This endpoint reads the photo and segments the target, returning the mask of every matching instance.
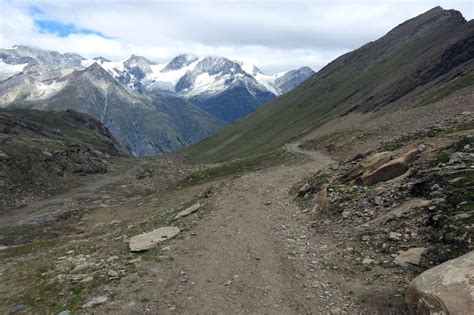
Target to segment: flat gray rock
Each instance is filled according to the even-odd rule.
[[[426,248],[418,247],[416,248],[411,248],[405,251],[400,253],[399,255],[395,257],[394,262],[395,264],[399,266],[406,267],[410,264],[413,265],[419,265],[422,257],[426,252],[427,250]]]
[[[187,216],[195,212],[201,208],[201,205],[199,201],[191,206],[179,212],[174,218],[175,220],[179,218]]]
[[[178,227],[171,226],[167,226],[169,227],[164,227],[153,230],[153,231],[134,236],[130,239],[129,244],[130,251],[135,252],[143,251],[151,249],[155,247],[159,243],[174,237],[181,231]]]

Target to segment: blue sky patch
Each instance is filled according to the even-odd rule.
[[[35,26],[39,28],[40,32],[54,34],[60,37],[66,37],[72,34],[96,35],[101,37],[110,39],[111,38],[98,31],[93,30],[89,29],[77,28],[74,24],[70,23],[64,23],[59,21],[53,20],[35,20],[34,22]]]
[[[32,5],[31,5],[28,10],[30,14],[31,15],[35,16],[43,14],[43,12],[38,6]]]

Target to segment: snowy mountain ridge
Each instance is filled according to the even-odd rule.
[[[314,71],[307,67],[270,75],[265,74],[255,65],[242,61],[236,61],[220,56],[197,56],[186,54],[178,55],[167,63],[156,63],[142,56],[132,55],[124,60],[112,61],[100,56],[90,59],[71,53],[62,53],[24,46],[17,46],[7,49],[0,49],[0,107],[6,107],[16,102],[43,100],[53,97],[69,84],[64,84],[67,76],[73,73],[86,70],[96,65],[103,69],[116,81],[135,97],[145,97],[149,95],[180,98],[195,104],[217,118],[230,122],[248,114],[259,106],[272,99],[289,91],[313,75]]]
[[[160,64],[149,61],[143,57],[133,56],[123,61],[109,61],[101,56],[93,59],[84,59],[81,64],[86,67],[96,62],[116,78],[123,78],[127,73],[131,76],[124,84],[131,89],[136,89],[138,81],[141,89],[152,92],[171,92],[186,97],[191,97],[203,94],[213,94],[225,90],[234,80],[242,80],[246,76],[250,76],[255,80],[254,84],[262,90],[266,90],[277,96],[289,91],[281,87],[285,81],[285,76],[292,71],[284,71],[271,75],[264,74],[256,65],[241,61],[234,61],[223,57],[215,56],[198,57],[191,55],[184,54],[176,57],[166,64]],[[315,73],[311,70],[301,78],[303,80]],[[292,72],[297,72],[302,69],[311,69],[304,67]],[[136,58],[142,58],[140,63],[136,62]]]

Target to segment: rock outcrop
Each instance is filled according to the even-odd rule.
[[[342,175],[339,179],[340,183],[364,185],[370,185],[393,179],[402,175],[408,171],[410,163],[416,156],[419,152],[417,148],[402,152],[395,158],[392,152],[382,152],[371,155],[362,161],[347,173]]]

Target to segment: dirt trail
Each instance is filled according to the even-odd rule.
[[[353,256],[345,254],[347,235],[342,230],[330,235],[316,234],[313,224],[326,224],[313,219],[311,213],[302,210],[294,201],[290,190],[305,178],[336,162],[319,152],[306,152],[293,143],[286,148],[290,152],[307,154],[312,160],[303,164],[287,166],[283,165],[199,186],[194,186],[169,192],[163,200],[151,198],[141,208],[133,203],[118,204],[113,207],[94,211],[84,217],[91,230],[91,235],[100,231],[92,241],[107,250],[114,248],[119,260],[125,262],[142,256],[141,262],[127,262],[126,276],[99,289],[87,299],[104,294],[110,298],[106,302],[91,309],[78,309],[79,314],[269,314],[372,313],[401,314],[402,296],[392,287],[388,287],[380,273],[380,283],[368,285],[374,279],[363,273],[359,273],[360,263],[353,261]],[[208,190],[210,184],[214,186],[208,197],[201,200],[204,205],[201,211],[182,219],[186,227],[176,238],[171,240],[160,249],[138,254],[131,254],[125,243],[110,237],[104,229],[113,220],[123,220],[122,225],[127,229],[147,220],[153,220],[153,216],[178,207],[198,194]],[[121,178],[110,177],[90,186],[84,193],[94,195],[94,189],[102,185],[115,182]],[[77,196],[78,191],[73,191],[70,196]],[[94,253],[89,259],[99,258]],[[45,209],[52,205],[46,203]],[[182,226],[179,221],[174,224]]]
[[[0,225],[32,223],[50,220],[64,212],[71,210],[73,204],[77,204],[79,208],[83,208],[87,205],[79,205],[82,199],[88,198],[94,195],[102,187],[119,182],[124,179],[129,177],[133,169],[116,175],[97,175],[93,180],[81,185],[66,192],[46,199],[30,202],[23,207],[15,209],[4,215],[0,216]]]
[[[314,151],[310,151],[304,150],[300,147],[301,143],[299,142],[293,142],[295,143],[290,143],[284,146],[284,148],[287,152],[306,155],[312,159],[312,160],[317,161],[321,158],[321,153]]]
[[[114,300],[102,308],[101,312],[128,314],[148,311],[152,313],[213,314],[245,313],[264,314],[296,314],[329,311],[333,305],[351,305],[341,291],[341,284],[332,288],[327,284],[339,279],[343,284],[344,278],[337,275],[338,271],[328,272],[307,266],[312,262],[317,265],[317,257],[328,255],[327,251],[336,246],[331,239],[319,239],[311,234],[311,228],[305,215],[289,197],[289,190],[306,175],[329,165],[333,160],[314,152],[310,155],[315,161],[303,165],[271,168],[263,171],[248,174],[226,182],[213,194],[205,208],[206,214],[191,231],[186,232],[184,239],[176,239],[170,242],[170,248],[162,253],[173,260],[157,263],[143,262],[139,269],[148,274],[146,282],[133,274],[121,280]],[[136,303],[137,299],[150,303]],[[311,287],[313,281],[318,282]]]

